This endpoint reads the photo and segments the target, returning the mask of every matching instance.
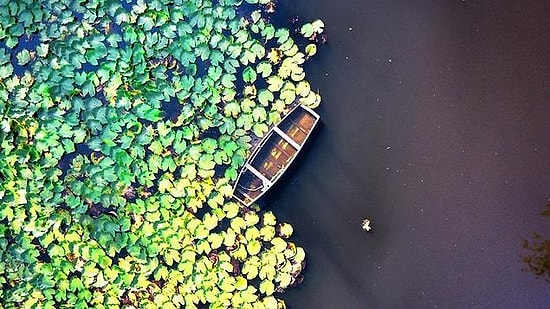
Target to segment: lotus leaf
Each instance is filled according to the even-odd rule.
[[[203,223],[208,230],[211,230],[215,228],[218,224],[218,219],[215,215],[208,213],[204,214]]]
[[[324,24],[321,20],[317,19],[310,23],[306,23],[301,27],[300,32],[303,36],[307,38],[311,38],[314,34],[321,34],[324,30]]]
[[[293,229],[291,225],[287,223],[282,223],[278,225],[279,231],[279,235],[284,238],[288,238],[292,235],[293,231]]]
[[[246,220],[241,217],[235,217],[231,219],[231,227],[234,231],[239,232],[247,226]]]
[[[249,254],[249,255],[253,256],[259,253],[262,247],[261,244],[261,242],[257,240],[251,240],[247,245],[247,250]]]
[[[274,226],[276,223],[276,219],[274,215],[271,211],[267,211],[263,213],[263,224],[265,225]]]
[[[315,108],[320,104],[321,100],[321,99],[320,95],[312,91],[308,93],[308,95],[299,99],[300,103],[311,108]]]
[[[237,120],[236,122],[237,126],[237,127],[242,128],[247,131],[251,129],[254,124],[254,120],[252,114],[241,114]]]
[[[237,216],[240,209],[240,207],[238,203],[233,202],[229,202],[225,204],[223,208],[226,214],[226,217],[231,219]]]
[[[198,163],[198,167],[204,170],[212,170],[215,166],[214,158],[213,155],[209,154],[205,154],[201,155]]]
[[[11,76],[13,72],[13,67],[11,63],[7,63],[0,66],[0,80],[6,79],[7,78]]]
[[[267,133],[269,129],[269,127],[264,123],[257,123],[253,126],[252,130],[257,137],[263,137],[265,133]]]
[[[264,106],[268,106],[274,100],[274,96],[272,92],[268,90],[264,89],[263,89],[259,91],[258,95],[258,99],[261,105],[262,104]]]
[[[284,101],[286,105],[290,104],[295,101],[296,97],[296,93],[295,90],[291,89],[286,89],[280,92],[280,99]]]
[[[234,101],[233,101],[229,103],[224,107],[224,113],[226,117],[227,117],[231,116],[236,118],[239,116],[241,109],[241,108],[238,102]]]
[[[220,126],[219,127],[220,132],[224,134],[232,134],[235,132],[236,126],[235,122],[233,119],[227,118],[225,120],[224,118],[223,124]]]
[[[279,305],[279,304],[276,298],[272,296],[268,296],[270,297],[265,297],[262,301],[266,309],[276,309],[280,308]]]
[[[281,77],[274,75],[272,76],[270,76],[267,80],[268,85],[268,90],[272,92],[276,92],[280,90],[282,87],[284,83],[284,81]]]
[[[271,280],[262,280],[259,287],[260,292],[268,296],[272,295],[273,294],[275,290],[275,286]]]
[[[283,54],[288,57],[294,57],[299,54],[299,51],[298,46],[292,41],[290,40],[285,43],[286,44],[289,46],[281,46],[281,50],[283,50]]]
[[[305,77],[305,72],[304,72],[300,70],[296,70],[298,71],[293,71],[291,74],[291,78],[292,80],[297,82],[302,81]]]
[[[248,283],[246,279],[245,278],[241,276],[237,276],[235,282],[235,288],[238,290],[242,290],[240,291],[246,290],[247,286],[248,288]]]
[[[276,252],[283,252],[286,248],[288,243],[281,238],[279,237],[274,237],[271,241],[272,246],[273,244],[272,250],[274,250]]]
[[[317,51],[317,46],[314,44],[308,44],[305,48],[305,54],[307,57],[311,57],[315,55]]]
[[[247,252],[246,247],[244,246],[239,246],[236,250],[232,251],[231,252],[231,256],[234,257],[234,258],[242,261],[246,259],[248,255]]]
[[[272,240],[275,235],[275,229],[273,226],[265,225],[267,226],[263,226],[260,230],[260,235],[263,241],[268,241]]]
[[[257,263],[250,262],[250,260],[247,260],[244,264],[241,271],[245,275],[248,280],[251,280],[257,277],[259,272],[258,265]],[[255,257],[257,256],[252,256]]]
[[[216,140],[212,138],[205,138],[207,139],[203,139],[201,145],[203,151],[209,154],[213,154],[216,150],[218,148],[218,144]]]
[[[293,278],[292,277],[289,273],[279,273],[276,278],[275,280],[279,283],[278,285],[283,288],[285,288],[289,286],[292,282]]]
[[[254,83],[256,80],[257,76],[256,71],[251,67],[249,66],[244,69],[242,74],[243,78],[243,81],[246,83]]]
[[[32,56],[30,51],[26,49],[23,49],[16,55],[18,63],[21,66],[23,66],[27,64],[31,61],[31,58]]]

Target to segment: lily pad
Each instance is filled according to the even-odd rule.
[[[17,55],[16,57],[19,65],[23,66],[29,63],[31,59],[31,52],[28,52],[30,51],[26,49],[22,49]]]
[[[315,55],[317,51],[317,46],[314,44],[307,44],[305,48],[305,54],[307,57],[311,57]]]
[[[251,67],[246,67],[243,71],[242,75],[243,77],[243,81],[246,83],[252,83],[256,81],[257,75],[255,70]]]

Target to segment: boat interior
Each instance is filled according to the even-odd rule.
[[[285,132],[289,136],[298,144],[302,146],[312,128],[316,123],[317,119],[312,115],[304,111],[305,112],[299,113],[295,113],[288,116],[279,126],[281,130]]]
[[[242,201],[246,203],[253,200],[262,194],[264,187],[262,180],[260,179],[250,171],[246,169],[241,176],[240,180],[234,193],[237,198]]]
[[[281,137],[274,133],[265,144],[263,150],[257,154],[256,158],[253,160],[251,165],[255,167],[260,173],[270,180],[274,179],[292,159],[298,150],[291,145]]]

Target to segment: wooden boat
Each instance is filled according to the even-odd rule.
[[[280,122],[269,130],[252,152],[239,174],[233,189],[233,197],[246,206],[249,206],[258,200],[268,189],[274,185],[296,157],[311,134],[320,119],[319,115],[309,108],[300,104],[296,104],[291,110]]]

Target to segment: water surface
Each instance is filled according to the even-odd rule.
[[[286,179],[265,201],[278,217],[295,225],[295,242],[303,246],[308,254],[308,267],[303,285],[285,294],[289,308],[548,308],[550,304],[550,284],[521,271],[521,240],[534,231],[550,233],[549,225],[539,215],[550,195],[550,39],[550,1],[452,1],[280,0],[278,12],[284,15],[298,14],[304,22],[321,17],[327,26],[329,42],[307,66],[308,78],[321,91],[324,101],[319,110],[323,123],[311,145]],[[373,233],[364,233],[359,226],[365,215],[373,220]]]

